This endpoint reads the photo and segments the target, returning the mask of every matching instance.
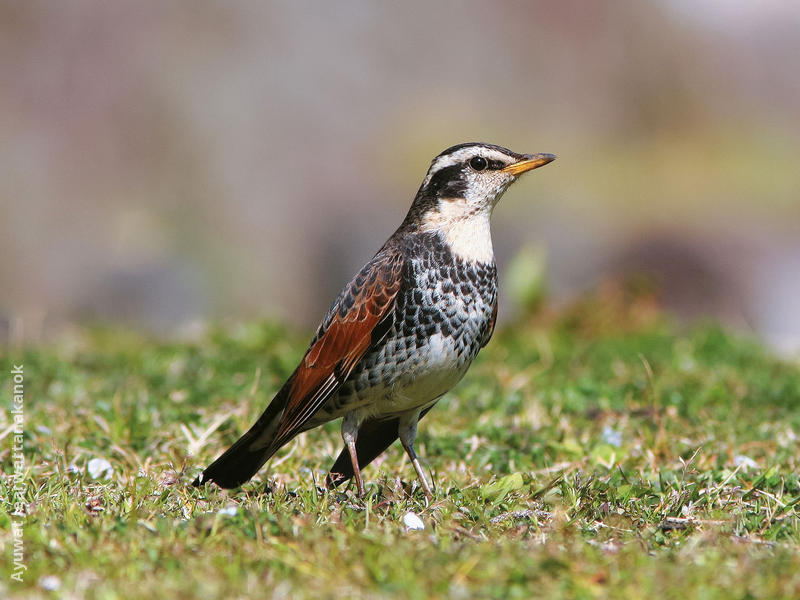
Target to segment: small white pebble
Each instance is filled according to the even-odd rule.
[[[188,392],[185,390],[173,390],[169,395],[170,400],[176,403],[184,402],[188,396]]]
[[[423,522],[418,515],[413,512],[409,511],[403,517],[403,522],[406,527],[407,531],[418,530],[424,530],[425,526]]]
[[[92,458],[87,465],[87,473],[94,479],[106,478],[110,477],[113,472],[113,468],[109,461],[103,458]]]
[[[39,586],[43,589],[49,591],[54,591],[58,590],[61,586],[61,580],[57,576],[51,575],[47,575],[41,577],[38,582]]]
[[[758,465],[753,459],[745,455],[736,455],[734,458],[734,463],[736,467],[740,466],[746,471],[752,469],[757,469]]]
[[[238,511],[238,507],[236,506],[229,506],[219,510],[218,513],[219,515],[230,516],[234,516],[236,515]]]

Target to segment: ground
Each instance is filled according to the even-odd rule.
[[[436,482],[435,500],[428,505],[398,444],[365,471],[368,496],[361,501],[350,488],[328,493],[318,487],[341,444],[337,424],[302,435],[243,489],[191,488],[190,479],[252,423],[300,357],[308,336],[267,323],[214,328],[193,342],[160,342],[115,329],[80,333],[52,346],[8,352],[1,359],[0,390],[11,407],[11,366],[24,366],[24,472],[19,482],[14,478],[12,413],[1,416],[0,528],[6,559],[0,567],[0,596],[100,598],[133,597],[496,598],[800,598],[800,366],[774,358],[758,343],[707,324],[681,330],[669,322],[649,295],[614,287],[561,312],[536,311],[499,331],[460,385],[422,421],[418,450]],[[13,557],[15,532],[21,532],[22,556]]]

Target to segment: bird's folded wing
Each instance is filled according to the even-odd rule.
[[[300,364],[290,380],[287,400],[274,443],[277,448],[302,430],[303,426],[344,382],[367,350],[381,343],[392,326],[395,300],[402,284],[402,255],[394,252],[382,252],[366,265],[342,292],[332,307]]]
[[[481,343],[481,348],[485,347],[488,343],[492,337],[495,329],[497,319],[498,311],[498,304],[496,298],[495,300],[492,312],[485,335]]]

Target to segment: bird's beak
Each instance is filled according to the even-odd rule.
[[[556,156],[552,154],[540,153],[541,154],[528,155],[524,155],[523,160],[511,164],[501,169],[501,172],[507,173],[514,176],[520,175],[528,171],[538,168],[547,164],[556,159]]]

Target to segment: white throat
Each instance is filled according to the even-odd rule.
[[[464,205],[465,201],[460,199],[442,201],[439,210],[426,214],[420,229],[425,232],[439,232],[450,247],[453,253],[463,260],[488,264],[494,262],[494,257],[490,227],[491,207],[471,212],[465,211]]]

